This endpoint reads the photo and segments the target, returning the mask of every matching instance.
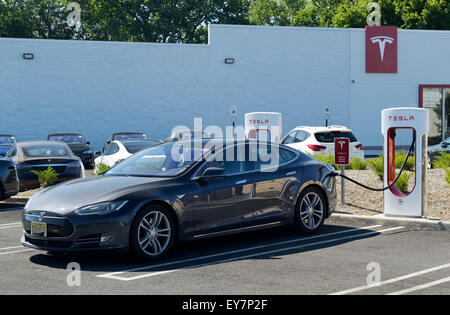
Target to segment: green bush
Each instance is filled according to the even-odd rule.
[[[55,183],[58,179],[59,174],[51,167],[48,167],[47,170],[41,171],[32,170],[31,172],[37,176],[40,184],[41,188],[45,188],[50,186]]]
[[[103,163],[99,163],[95,172],[96,175],[98,175],[102,174],[106,172],[110,169],[111,169],[111,167]]]
[[[447,183],[450,185],[450,168],[446,168],[448,169],[445,169],[446,174],[446,178],[445,178]]]
[[[395,160],[395,167],[400,170],[407,156],[407,152],[406,154],[405,151],[401,150],[397,152],[396,151]],[[413,171],[415,167],[415,156],[413,155],[411,155],[408,159],[405,165],[405,170]]]
[[[369,166],[381,180],[383,180],[384,170],[384,168],[383,155],[379,155],[378,158],[370,159],[367,160],[367,162]]]
[[[309,155],[316,159],[320,161],[328,164],[332,166],[336,169],[340,169],[339,168],[334,162],[334,155],[322,153],[317,153],[319,154]]]
[[[360,158],[356,157],[352,157],[348,166],[346,166],[346,170],[366,170],[368,166],[368,162]]]
[[[445,169],[450,167],[450,153],[442,152],[440,152],[440,155],[436,157],[434,162],[433,163],[433,167],[436,168],[443,168]]]
[[[414,174],[409,172],[403,171],[396,183],[396,185],[399,189],[400,191],[404,193],[408,193],[408,183],[410,179]],[[398,174],[395,175],[398,176]]]

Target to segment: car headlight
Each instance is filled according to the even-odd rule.
[[[74,211],[78,215],[105,215],[119,210],[129,201],[115,201],[111,202],[107,202],[95,204],[83,207],[76,210]]]

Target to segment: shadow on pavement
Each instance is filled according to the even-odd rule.
[[[352,227],[324,225],[320,232],[311,239],[307,236],[298,235],[289,228],[279,228],[208,239],[179,244],[165,259],[153,262],[144,262],[140,261],[124,251],[106,251],[57,254],[39,253],[30,257],[32,263],[58,269],[65,269],[70,262],[77,262],[83,271],[112,272],[143,267],[148,267],[149,271],[161,271],[180,268],[195,268],[195,265],[202,264],[214,265],[225,259],[233,259],[237,261],[244,259],[281,259],[286,255],[294,254],[332,247],[358,240],[370,238],[380,234],[373,234],[351,238],[349,237],[375,231],[371,230],[360,229],[346,233],[329,236],[319,236],[323,234],[334,233],[352,229]],[[201,258],[205,256],[243,249],[237,253],[232,253],[209,258]],[[274,250],[276,253],[263,254],[249,258],[241,257]],[[301,245],[323,242],[329,240],[336,239],[348,237],[348,238],[325,243],[305,246]],[[194,261],[183,263],[178,263],[179,260],[193,259]],[[264,246],[263,248],[242,250],[256,246]],[[171,264],[168,266],[150,267],[161,264]],[[271,245],[278,242],[289,242],[285,244]]]

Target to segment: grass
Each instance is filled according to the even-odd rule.
[[[340,168],[334,163],[334,155],[328,154],[320,153],[318,154],[310,155],[314,158],[320,161],[328,164],[334,167],[336,170]]]
[[[448,185],[450,186],[450,168],[446,168],[448,169],[445,169],[446,174],[446,178],[445,178]]]
[[[34,170],[30,171],[37,176],[40,184],[41,188],[45,188],[50,186],[55,183],[58,179],[59,174],[51,167],[48,167],[47,169],[43,171],[38,171]]]
[[[384,162],[383,155],[380,155],[376,158],[367,160],[367,162],[369,166],[379,178],[381,180],[383,180],[384,176]]]
[[[97,169],[94,174],[96,175],[100,175],[100,174],[104,173],[110,169],[111,167],[103,163],[99,163],[101,164],[98,164]]]
[[[409,187],[408,183],[410,179],[414,174],[409,172],[403,171],[396,183],[397,188],[398,187],[400,191],[404,193],[408,193],[409,191]],[[395,175],[398,176],[398,174]]]
[[[433,167],[436,168],[441,168],[446,169],[450,167],[450,153],[442,152],[440,152],[440,155],[436,157],[434,162],[433,163]]]
[[[346,170],[366,170],[368,167],[368,162],[360,158],[356,157],[352,157],[350,160],[350,163],[347,167],[346,165]]]
[[[395,153],[395,165],[397,169],[400,169],[402,166],[407,156],[407,152],[406,154],[405,151],[401,150]],[[405,165],[405,170],[412,171],[414,170],[415,166],[415,155],[411,155],[408,159]]]

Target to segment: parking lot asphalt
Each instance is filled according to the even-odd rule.
[[[147,263],[140,262],[121,252],[106,252],[51,255],[47,253],[22,247],[19,241],[22,231],[20,220],[20,210],[4,210],[0,211],[0,285],[2,294],[186,294],[190,295],[213,294],[248,294],[252,295],[269,294],[450,294],[450,231],[428,231],[399,227],[368,226],[325,224],[318,235],[300,236],[288,228],[280,228],[180,244],[171,255],[162,261]],[[72,261],[80,265],[81,269],[79,286],[69,286],[67,280],[74,285],[73,271],[66,268]],[[376,280],[375,274],[379,269],[381,282],[367,284],[367,279]]]

